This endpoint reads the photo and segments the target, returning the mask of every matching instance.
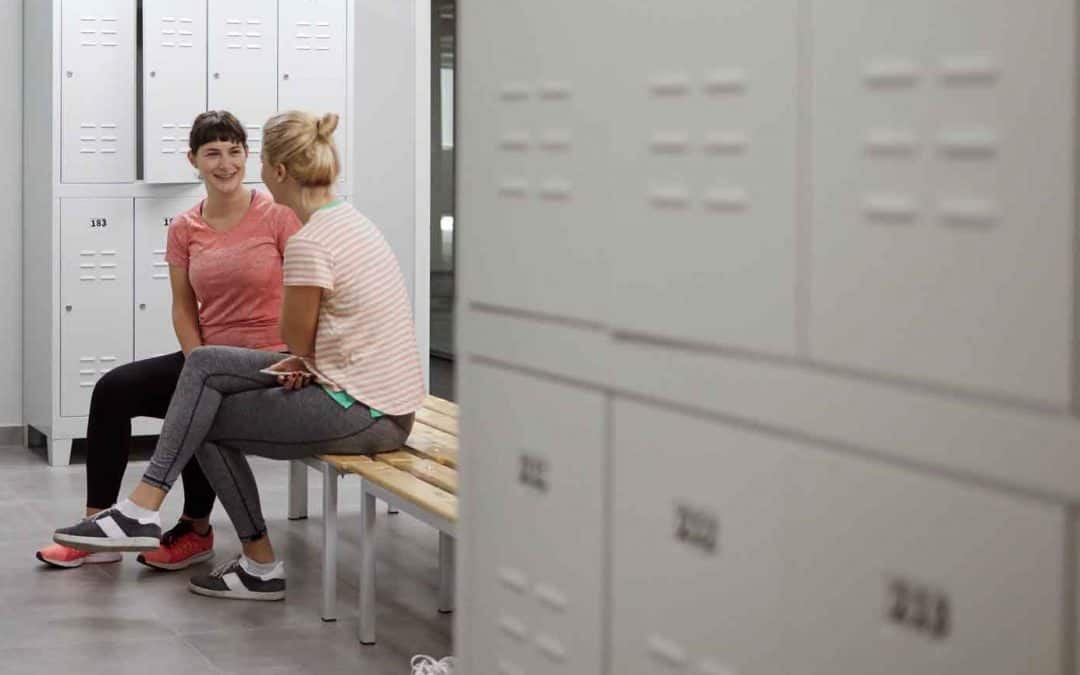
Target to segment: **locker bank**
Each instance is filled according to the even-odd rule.
[[[0,611],[0,672],[114,671],[134,662],[166,672],[396,673],[502,675],[1068,675],[1080,674],[1080,410],[1077,338],[1077,68],[1079,12],[1074,0],[672,0],[663,4],[626,0],[29,0],[1,3],[12,62],[0,74],[22,151],[10,150],[0,189],[20,206],[2,231],[0,309],[14,320],[0,334],[11,362],[0,378],[0,514],[20,523],[0,552],[8,610]],[[209,607],[189,598],[183,582],[123,563],[44,576],[28,556],[40,537],[80,508],[89,397],[102,374],[131,361],[176,351],[165,245],[169,222],[205,195],[186,154],[191,122],[202,110],[232,110],[249,136],[248,183],[258,190],[262,124],[279,110],[337,111],[342,174],[334,190],[381,227],[405,275],[429,392],[461,406],[453,612],[440,615],[440,537],[426,523],[379,503],[373,555],[356,480],[311,484],[339,501],[337,549],[323,539],[328,506],[299,521],[284,462],[255,463],[270,528],[291,571],[289,597],[273,607]],[[337,622],[319,620],[329,570],[318,556],[336,551]],[[356,598],[375,603],[379,640],[366,644]],[[219,558],[235,549],[230,520],[215,510]],[[365,556],[374,555],[379,584],[371,597],[356,577]],[[152,445],[161,422],[137,417],[133,431]]]

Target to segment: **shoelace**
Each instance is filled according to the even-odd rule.
[[[240,556],[238,555],[233,558],[227,560],[216,567],[210,572],[210,576],[219,578],[232,571],[240,565]]]
[[[113,508],[108,508],[85,518],[86,521],[95,521],[104,517],[112,515]]]
[[[189,532],[194,532],[193,528],[189,521],[183,521],[183,520],[163,535],[161,541],[163,545],[170,545]]]
[[[453,657],[446,657],[440,660],[437,660],[427,655],[416,655],[411,658],[412,675],[453,675]]]

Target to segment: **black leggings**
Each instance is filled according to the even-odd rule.
[[[111,370],[96,383],[92,394],[87,431],[87,508],[103,509],[112,506],[117,500],[130,453],[132,418],[139,416],[164,419],[185,362],[183,352],[176,353],[133,362]],[[184,514],[192,518],[205,518],[211,514],[216,495],[197,461],[189,461],[181,473],[185,499]]]

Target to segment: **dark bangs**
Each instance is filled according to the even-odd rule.
[[[193,122],[189,138],[189,148],[194,155],[203,144],[221,141],[236,143],[247,148],[246,133],[242,125],[236,117],[227,111],[220,110],[203,112]]]

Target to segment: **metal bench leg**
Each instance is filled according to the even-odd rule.
[[[336,608],[337,556],[338,532],[337,524],[338,508],[338,482],[339,478],[335,469],[326,464],[323,468],[323,579],[322,620],[328,622],[337,620]]]
[[[359,616],[358,637],[361,644],[370,645],[375,644],[375,618],[376,614],[375,593],[375,530],[376,498],[367,492],[366,487],[361,480],[364,489],[361,513],[362,529],[360,540]]]
[[[308,497],[307,466],[299,461],[289,461],[288,519],[293,520],[305,519],[308,515]]]
[[[438,608],[440,613],[448,613],[454,611],[454,553],[455,541],[453,537],[440,531],[439,536],[439,601]]]

